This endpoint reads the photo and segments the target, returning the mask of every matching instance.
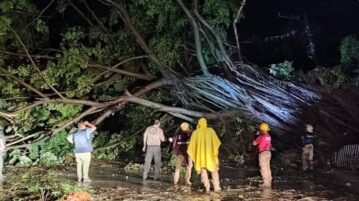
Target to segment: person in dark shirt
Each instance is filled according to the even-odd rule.
[[[301,138],[302,138],[302,146],[303,144],[302,151],[302,167],[303,171],[312,170],[313,170],[313,164],[314,150],[314,146],[316,143],[313,133],[314,127],[310,124],[306,124],[305,132],[304,133]]]
[[[176,156],[176,166],[174,176],[174,185],[176,186],[178,182],[180,174],[180,172],[183,162],[186,164],[185,183],[187,185],[191,185],[190,179],[191,177],[191,172],[193,165],[193,164],[187,153],[187,151],[189,143],[191,136],[191,132],[189,129],[189,123],[185,122],[181,124],[179,131],[175,134],[173,138],[169,138],[169,142],[173,142],[173,150]]]

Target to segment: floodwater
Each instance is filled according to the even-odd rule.
[[[352,192],[347,192],[345,188],[339,188],[335,185],[335,181],[331,183],[324,179],[325,175],[317,172],[313,173],[303,173],[296,170],[292,170],[285,172],[273,172],[274,181],[272,189],[262,189],[257,187],[260,180],[258,170],[254,169],[247,169],[224,168],[220,169],[222,192],[218,193],[213,192],[209,194],[204,193],[200,183],[200,178],[194,173],[192,178],[193,184],[191,187],[180,185],[177,187],[172,186],[172,179],[171,172],[164,172],[160,181],[155,181],[151,178],[143,182],[140,170],[134,170],[130,173],[114,166],[101,166],[91,167],[90,176],[93,181],[90,183],[76,183],[76,168],[72,166],[56,170],[57,173],[62,180],[71,182],[86,189],[91,194],[91,200],[101,201],[114,200],[122,200],[133,201],[137,200],[156,201],[168,200],[181,201],[224,201],[247,200],[251,201],[258,200],[263,201],[272,200],[276,201],[297,200],[303,201],[324,200],[341,200],[345,201],[358,200],[358,195]],[[16,179],[16,175],[8,175],[8,186],[12,186]]]

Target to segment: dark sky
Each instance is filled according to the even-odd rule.
[[[247,60],[253,63],[265,66],[274,63],[282,62],[285,60],[294,61],[294,67],[306,70],[312,69],[317,65],[328,67],[332,67],[338,64],[340,59],[339,48],[340,42],[343,37],[350,35],[356,35],[359,39],[359,0],[248,0],[244,10],[245,18],[240,21],[238,28],[242,45],[242,53]],[[308,58],[307,50],[308,38],[305,32],[304,16],[307,16],[308,22],[310,29],[313,34],[313,39],[315,47],[315,59]],[[52,25],[50,31],[58,34],[52,38],[57,40],[52,42],[59,45],[60,35],[64,30],[64,26],[60,25],[64,21],[63,16],[57,15],[52,18]],[[104,5],[96,7],[97,2],[88,1],[99,13],[103,12]],[[291,20],[279,17],[279,13],[283,16],[288,16],[297,17],[301,20]],[[288,33],[294,33],[289,36],[281,39],[271,38],[271,36],[279,36]],[[81,23],[81,18],[72,18],[66,23]],[[67,12],[73,12],[68,16],[75,16],[79,14],[69,8]],[[233,31],[229,29],[230,36],[234,44]],[[45,7],[49,1],[43,0],[41,4]]]
[[[262,0],[248,0],[244,11],[245,17],[238,26],[244,54],[249,61],[263,65],[280,62],[285,59],[294,61],[296,68],[310,69],[316,65],[321,65],[329,67],[338,64],[340,56],[338,49],[342,38],[349,35],[355,35],[359,36],[359,0]],[[316,59],[309,59],[306,53],[307,36],[304,32],[305,24],[303,20],[306,14],[313,35],[313,39],[316,49]],[[290,37],[285,37],[281,39],[269,39],[265,40],[265,37],[276,36],[291,32],[294,31]],[[299,17],[302,20],[291,20],[279,17],[279,13],[285,16]]]

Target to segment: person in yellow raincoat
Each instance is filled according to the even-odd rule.
[[[207,120],[204,118],[200,118],[198,122],[197,129],[193,131],[189,144],[188,150],[187,151],[190,157],[194,163],[195,170],[201,174],[201,180],[204,185],[207,194],[210,190],[210,185],[208,177],[208,173],[207,171],[211,172],[213,187],[214,185],[214,191],[221,191],[218,172],[219,168],[219,161],[218,157],[219,149],[221,143],[216,133],[213,128],[207,127]]]

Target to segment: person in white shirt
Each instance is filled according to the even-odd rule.
[[[0,184],[2,183],[4,178],[3,175],[3,162],[6,146],[6,141],[3,130],[3,128],[0,124]]]
[[[156,119],[154,125],[148,127],[145,131],[143,139],[144,146],[143,147],[143,152],[146,152],[145,158],[145,162],[143,175],[143,179],[146,180],[150,169],[151,163],[154,157],[154,178],[155,180],[159,179],[161,162],[161,146],[160,148],[161,142],[165,142],[165,139],[163,131],[160,127],[160,121]]]

